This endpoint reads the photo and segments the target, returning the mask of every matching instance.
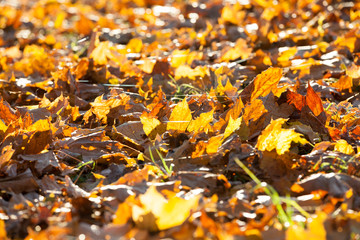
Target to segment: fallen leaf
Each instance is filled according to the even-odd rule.
[[[289,151],[292,142],[303,144],[309,143],[306,139],[302,137],[302,134],[294,132],[294,129],[285,129],[281,127],[288,119],[278,118],[280,119],[272,120],[270,123],[261,134],[258,139],[256,146],[259,150],[264,151],[271,151],[275,149],[278,154],[281,155],[288,151]]]
[[[283,73],[281,68],[273,68],[271,67],[266,70],[261,73],[262,74],[257,75],[255,79],[240,93],[240,95],[244,103],[248,101],[252,101],[259,97],[263,97],[269,94],[272,90],[272,89],[276,89],[279,82],[281,78]]]
[[[179,102],[175,107],[171,113],[170,118],[169,116],[169,121],[166,128],[168,130],[174,130],[180,132],[185,132],[190,123],[191,120],[192,122],[192,117],[191,112],[189,108],[189,106],[185,98],[184,97],[183,101]]]

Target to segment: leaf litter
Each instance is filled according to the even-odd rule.
[[[174,1],[160,0],[112,1],[3,1],[0,5],[0,239],[165,239],[358,239],[360,201],[359,146],[360,132],[359,123],[360,43],[358,39],[360,22],[360,4],[352,1],[296,1],[290,0],[268,1]]]

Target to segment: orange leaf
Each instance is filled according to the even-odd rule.
[[[255,79],[242,91],[240,95],[245,103],[249,100],[252,101],[257,98],[259,97],[263,97],[269,94],[273,89],[275,90],[282,76],[282,69],[280,68],[273,68],[271,67],[266,70],[261,73],[262,74],[257,75]]]
[[[246,124],[248,124],[250,120],[256,121],[257,120],[263,115],[267,112],[268,112],[265,107],[262,100],[258,99],[256,99],[250,103],[247,104],[244,111],[243,118]]]
[[[7,124],[7,125],[15,121],[19,118],[19,114],[17,114],[17,112],[11,108],[9,104],[1,98],[0,99],[0,118],[4,120],[5,124]]]
[[[324,111],[321,99],[316,93],[310,85],[310,83],[308,83],[307,94],[305,98],[305,101],[306,103],[314,114],[316,116],[318,116]]]
[[[353,82],[351,77],[349,76],[343,76],[345,75],[341,76],[339,80],[331,85],[331,86],[336,88],[338,91],[342,91],[348,89],[351,94],[352,92]]]
[[[113,220],[113,224],[117,225],[121,225],[126,224],[131,217],[132,215],[131,207],[129,203],[132,199],[133,197],[131,194],[126,200],[125,202],[119,204],[117,209],[115,213],[115,217]]]
[[[214,136],[209,139],[208,144],[206,147],[206,152],[209,154],[213,154],[217,152],[219,147],[220,147],[223,141],[223,136],[222,134],[220,135]]]
[[[0,220],[0,239],[7,239],[7,235],[5,226],[5,222],[2,220]]]
[[[229,118],[232,117],[233,119],[237,119],[241,114],[243,110],[244,106],[243,102],[242,102],[241,98],[238,98],[233,106],[227,113],[225,119],[225,121],[229,121]]]
[[[225,48],[226,52],[221,56],[220,61],[223,62],[227,62],[238,59],[239,58],[243,59],[247,59],[250,55],[252,51],[252,49],[247,46],[247,43],[245,39],[239,38],[236,42],[235,46],[230,48],[227,51]]]
[[[208,128],[211,126],[209,125],[213,120],[214,109],[208,112],[202,113],[201,113],[199,117],[192,121],[190,123],[187,129],[190,132],[194,131],[196,132],[200,132],[204,131],[206,133],[208,132]]]
[[[309,222],[307,230],[305,229],[301,226],[295,224],[289,227],[286,232],[286,240],[298,240],[302,239],[313,240],[325,240],[326,238],[326,231],[324,226],[324,222],[327,218],[327,214],[324,212],[317,212],[316,217],[312,219],[313,220]]]

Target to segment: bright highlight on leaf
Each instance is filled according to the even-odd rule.
[[[183,199],[173,195],[166,199],[162,194],[157,191],[155,186],[151,185],[145,193],[139,197],[141,205],[134,205],[132,211],[132,217],[135,222],[140,228],[144,228],[152,231],[169,229],[170,228],[181,225],[190,215],[191,211],[196,209],[198,205],[199,196],[194,196],[187,199]]]
[[[271,91],[276,91],[277,86],[282,76],[283,72],[281,68],[273,68],[271,67],[257,75],[255,79],[242,91],[240,95],[244,101],[244,103],[248,101],[252,101],[259,97],[264,97],[268,95]]]
[[[280,118],[279,119],[273,120],[271,122],[260,135],[256,146],[259,150],[264,151],[269,151],[276,150],[277,154],[281,155],[288,151],[289,151],[292,142],[296,143],[305,144],[309,142],[306,139],[302,137],[302,134],[296,133],[294,129],[285,129],[281,126],[288,120]]]
[[[308,229],[305,229],[301,226],[295,224],[289,227],[289,228],[286,233],[286,240],[300,240],[304,239],[311,240],[325,240],[326,238],[326,231],[324,226],[324,222],[327,218],[327,214],[324,212],[317,212],[317,216],[312,219],[309,223],[308,225]]]
[[[169,121],[167,124],[167,130],[173,130],[181,132],[185,132],[189,124],[192,119],[191,111],[190,110],[187,102],[185,98],[184,99],[184,100],[178,103],[173,110],[170,116]]]
[[[110,51],[110,46],[108,41],[104,41],[106,42],[100,42],[98,46],[93,50],[90,56],[94,61],[95,64],[100,65],[106,65],[108,60],[107,61],[107,57],[111,54]]]
[[[251,101],[259,97],[263,97],[269,94],[272,89],[276,88],[279,81],[282,76],[282,69],[278,68],[269,68],[269,69],[263,72],[255,78],[254,83],[254,89],[251,95]]]
[[[155,117],[147,116],[143,114],[144,115],[140,116],[141,123],[143,124],[143,129],[146,135],[149,136],[152,131],[158,126],[162,123],[157,119]]]
[[[233,120],[231,116],[230,117],[230,118],[227,126],[224,133],[224,139],[225,139],[229,136],[236,130],[240,127],[242,119],[242,117],[237,118],[239,119]]]
[[[336,142],[334,147],[334,151],[336,151],[346,154],[350,155],[354,155],[355,153],[355,152],[353,148],[346,140],[342,139],[341,139]]]

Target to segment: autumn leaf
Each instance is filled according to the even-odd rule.
[[[167,130],[174,130],[180,132],[185,132],[189,124],[192,119],[191,111],[190,110],[187,102],[185,98],[184,97],[183,101],[179,102],[175,107],[172,112],[170,116],[169,121],[167,124]]]
[[[203,113],[201,113],[199,117],[194,120],[191,121],[187,129],[190,132],[194,132],[192,131],[199,132],[203,132],[201,131],[207,132],[210,127],[210,125],[209,125],[213,120],[213,118],[214,110],[211,110],[211,111]]]
[[[236,130],[240,127],[242,121],[242,117],[237,118],[239,119],[233,120],[231,116],[230,116],[228,124],[225,130],[223,138],[225,139],[229,136]]]
[[[132,216],[132,213],[131,202],[134,201],[133,197],[131,196],[127,198],[125,202],[119,204],[117,209],[115,213],[115,216],[113,220],[113,224],[118,225],[122,225],[127,223]]]
[[[336,142],[334,146],[334,151],[336,151],[344,153],[350,155],[354,155],[355,153],[354,149],[353,148],[346,140],[342,139],[341,139],[337,141]]]
[[[349,90],[349,93],[352,93],[353,81],[353,79],[349,76],[341,76],[339,80],[331,85],[331,86],[336,88],[338,91]]]
[[[316,93],[310,85],[310,83],[308,83],[307,93],[305,97],[305,101],[306,103],[314,114],[315,116],[319,116],[324,111],[321,99]]]
[[[302,134],[294,132],[294,129],[285,129],[281,126],[288,120],[286,119],[278,118],[280,119],[272,120],[270,123],[262,132],[258,139],[256,146],[259,150],[264,151],[269,151],[276,150],[277,154],[281,155],[288,151],[289,151],[292,142],[303,144],[309,143],[306,139],[302,137]]]
[[[186,200],[178,197],[174,195],[167,199],[160,193],[156,189],[155,185],[151,185],[145,193],[145,194],[139,196],[141,206],[134,205],[132,209],[132,217],[136,224],[141,228],[147,229],[151,231],[162,230],[168,229],[182,224],[190,215],[192,210],[198,207],[199,196],[193,196]]]
[[[245,102],[247,102],[247,100],[252,101],[259,97],[263,97],[267,95],[274,89],[276,89],[279,82],[282,76],[282,69],[280,68],[274,68],[270,67],[265,71],[258,75],[256,77],[241,93],[240,95],[244,101]]]
[[[328,215],[324,212],[317,212],[315,217],[308,223],[308,229],[304,229],[303,227],[296,224],[290,226],[286,232],[286,239],[289,240],[298,240],[302,239],[315,240],[325,240],[327,235],[325,230],[324,223]]]
[[[147,116],[143,114],[140,118],[141,122],[143,126],[143,129],[146,135],[149,136],[152,131],[158,126],[162,123],[157,119],[157,118],[149,116]]]
[[[100,65],[106,65],[108,61],[107,59],[110,54],[111,54],[110,50],[110,46],[108,41],[104,41],[106,42],[100,42],[98,46],[91,52],[90,57],[91,58],[93,59],[95,64]]]

